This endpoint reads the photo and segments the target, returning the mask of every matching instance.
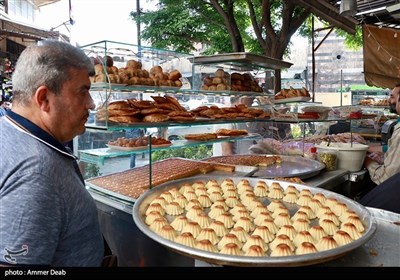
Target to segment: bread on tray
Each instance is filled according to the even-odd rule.
[[[184,138],[187,140],[201,141],[205,141],[215,139],[219,138],[217,137],[219,136],[215,133],[204,133],[200,134],[188,134],[184,135]]]
[[[230,129],[220,128],[222,129],[218,129],[216,132],[218,136],[235,136],[248,135],[248,132],[246,130],[240,129]]]

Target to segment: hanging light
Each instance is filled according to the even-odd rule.
[[[357,1],[355,0],[341,0],[340,7],[340,14],[344,16],[354,16],[357,12]]]

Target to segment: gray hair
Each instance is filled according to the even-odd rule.
[[[12,76],[13,92],[13,102],[17,102],[23,105],[28,104],[38,87],[45,85],[56,94],[60,93],[64,83],[71,79],[70,69],[86,69],[90,77],[94,75],[94,65],[88,56],[80,49],[64,42],[53,40],[44,40],[35,45],[28,46],[21,54],[16,64],[15,70]]]

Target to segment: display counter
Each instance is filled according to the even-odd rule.
[[[95,200],[99,211],[99,217],[103,234],[109,243],[111,250],[118,256],[119,266],[189,266],[211,266],[213,265],[181,255],[170,250],[149,238],[138,229],[135,224],[132,217],[133,202],[125,202],[100,193],[98,191],[89,189],[89,191]],[[397,246],[400,240],[400,214],[374,208],[367,208],[376,220],[377,224],[377,230],[373,237],[363,245],[342,257],[325,263],[320,264],[317,266],[393,266],[400,267],[400,251]],[[333,172],[337,175],[341,172]]]
[[[349,179],[349,171],[345,170],[336,170],[332,171],[324,171],[319,174],[318,175],[304,180],[305,184],[306,184],[313,187],[317,187],[325,189],[334,191],[334,189],[338,186],[339,186],[345,182]]]
[[[91,188],[87,188],[89,192],[95,200],[98,209],[98,213],[102,231],[113,253],[117,255],[120,266],[195,266],[195,260],[171,251],[145,235],[136,226],[132,217],[132,210],[134,203],[121,199]],[[348,171],[341,170],[326,172],[321,172],[318,176],[305,180],[307,185],[329,189],[334,188],[344,182],[348,177]]]
[[[317,176],[307,179],[303,180],[307,185],[315,187],[323,188],[356,200],[364,195],[374,187],[375,185],[370,178],[367,170],[363,169],[356,172],[350,172],[346,170],[338,170],[326,172],[322,172]]]

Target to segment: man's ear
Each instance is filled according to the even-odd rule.
[[[41,86],[35,91],[34,101],[39,108],[44,111],[48,112],[50,108],[49,95],[50,91],[49,90],[46,86]]]

